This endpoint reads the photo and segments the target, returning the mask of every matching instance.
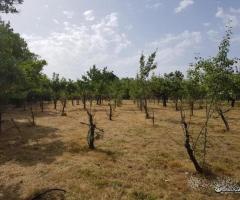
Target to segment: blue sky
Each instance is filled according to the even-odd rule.
[[[196,55],[207,57],[216,55],[219,42],[224,34],[226,24],[231,24],[234,34],[232,39],[231,56],[239,56],[240,48],[240,1],[236,0],[90,0],[39,0],[35,1],[31,0],[25,0],[23,5],[20,8],[20,14],[14,15],[3,15],[2,18],[10,21],[15,31],[20,33],[27,41],[31,50],[39,55],[48,61],[48,65],[44,70],[50,77],[53,72],[59,73],[65,77],[75,79],[80,77],[84,73],[94,64],[102,68],[106,66],[111,70],[121,77],[128,76],[133,77],[136,75],[139,65],[139,58],[142,52],[148,54],[158,48],[157,59],[158,67],[155,73],[159,74],[167,73],[176,70],[180,70],[184,72],[188,69],[189,63],[193,62]]]

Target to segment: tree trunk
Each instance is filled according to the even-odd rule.
[[[36,126],[34,113],[33,110],[32,106],[31,104],[30,111],[31,111],[32,123],[33,126]]]
[[[138,99],[133,101],[137,102],[135,104],[138,106],[136,107],[140,109],[140,101]]]
[[[86,95],[84,95],[82,101],[83,101],[84,111],[86,108]]]
[[[139,104],[140,102],[140,109],[142,112],[143,108],[143,100],[141,98]]]
[[[194,114],[194,102],[192,100],[190,103],[190,115],[193,116]]]
[[[195,168],[197,172],[202,173],[203,173],[203,169],[199,164],[196,158],[195,157],[193,150],[190,144],[190,135],[189,135],[187,123],[184,121],[182,121],[183,127],[184,127],[185,137],[185,147],[186,149],[190,159],[194,165]]]
[[[175,102],[175,110],[178,111],[179,110],[178,107],[178,99],[176,99]]]
[[[231,106],[232,108],[235,107],[235,99],[232,99],[231,102]]]
[[[155,124],[155,115],[153,110],[152,123],[154,127]]]
[[[89,128],[88,135],[87,140],[88,138],[88,144],[90,149],[95,149],[94,143],[95,137],[94,138],[95,134],[95,130],[96,126],[93,121],[93,115],[89,112],[87,110],[87,112],[89,119]]]
[[[93,100],[91,96],[90,101],[90,108],[92,108]]]
[[[226,130],[227,131],[231,130],[230,129],[229,125],[226,118],[225,117],[223,112],[221,108],[218,108],[218,112],[221,118],[224,123]]]
[[[163,107],[167,107],[167,100],[166,96],[163,96]]]
[[[147,104],[147,100],[148,99],[144,98],[144,104],[145,118],[148,119],[149,119],[149,116]]]
[[[65,110],[66,106],[66,100],[64,100],[63,103],[62,113],[61,114],[62,116],[66,116]]]
[[[71,99],[72,105],[73,107],[74,105],[74,99],[73,98]]]
[[[112,106],[109,102],[109,120],[112,121]]]
[[[95,149],[94,140],[94,129],[93,131],[91,127],[90,130],[88,141],[88,144],[90,149]]]
[[[0,111],[0,135],[2,132],[2,113]]]
[[[58,100],[54,99],[54,107],[55,111],[57,108],[57,101]]]

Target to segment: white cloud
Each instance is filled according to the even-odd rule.
[[[181,1],[178,6],[179,7],[175,8],[175,13],[180,13],[181,12],[188,7],[194,4],[194,1],[192,0],[181,0]]]
[[[83,14],[85,18],[87,21],[91,21],[95,20],[95,17],[93,13],[93,10],[88,10],[83,13]]]
[[[238,44],[239,46],[240,40],[240,35],[237,35],[233,36],[234,37],[230,40],[233,42]]]
[[[225,11],[224,10],[222,7],[218,7],[217,12],[215,15],[217,18],[223,19],[222,20],[225,25],[229,25],[233,27],[234,27],[238,26],[239,22],[238,21],[238,17],[235,15],[233,14],[237,14],[238,10],[231,8],[233,9],[230,9],[229,13]]]
[[[160,1],[154,2],[148,1],[147,5],[146,3],[146,8],[154,9],[158,9],[161,5],[162,7],[162,2],[158,2]]]
[[[212,24],[209,22],[205,22],[204,24],[203,22],[203,26],[208,27]]]
[[[63,11],[62,13],[68,18],[70,19],[73,18],[74,14],[74,12],[72,11]]]
[[[240,8],[236,9],[231,7],[230,10],[231,13],[240,14]]]
[[[56,24],[60,24],[60,23],[57,19],[53,19],[53,22]]]
[[[220,35],[218,31],[214,30],[209,30],[207,33],[209,40],[213,41],[214,42],[219,42],[220,38]]]
[[[168,34],[166,35],[162,38],[151,43],[149,46],[151,49],[158,48],[157,57],[159,68],[164,67],[169,71],[174,70],[176,70],[179,66],[180,65],[188,65],[188,64],[194,56],[194,51],[198,51],[199,45],[201,44],[202,38],[201,33],[199,32],[190,32],[186,30],[186,31],[183,32],[179,34]],[[190,60],[186,61],[187,55]]]
[[[130,25],[126,25],[124,28],[128,31],[132,30],[133,29],[133,25],[129,24]]]
[[[54,72],[60,73],[67,77],[78,78],[84,73],[84,71],[94,64],[101,66],[105,66],[108,64],[114,65],[118,62],[119,56],[123,50],[131,44],[126,35],[118,30],[118,18],[116,13],[111,13],[103,18],[97,23],[90,26],[85,24],[77,25],[71,24],[68,22],[63,22],[64,29],[60,32],[53,32],[46,37],[23,35],[28,42],[30,49],[48,61],[49,65],[45,71],[49,76]]]

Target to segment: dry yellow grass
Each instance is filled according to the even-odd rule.
[[[86,142],[87,126],[80,124],[80,121],[87,122],[87,116],[81,105],[72,107],[69,102],[67,109],[67,117],[60,116],[60,112],[52,109],[53,105],[49,105],[44,113],[37,111],[36,121],[37,127],[28,126],[29,113],[19,110],[14,110],[5,115],[5,119],[14,118],[21,129],[21,134],[12,128],[0,136],[0,200],[12,200],[25,199],[33,194],[46,188],[61,188],[67,191],[66,196],[67,200],[101,200],[134,199],[144,200],[167,199],[215,199],[239,199],[239,194],[219,194],[210,189],[202,190],[194,190],[188,184],[189,178],[193,175],[195,170],[187,155],[185,148],[179,113],[174,110],[173,105],[167,108],[154,104],[149,105],[155,110],[156,126],[152,126],[151,120],[146,120],[144,116],[131,101],[124,101],[122,106],[116,109],[113,121],[109,121],[106,112],[107,106],[95,106],[96,112],[95,117],[98,127],[105,130],[104,139],[96,141],[96,150],[92,151],[88,150]],[[239,108],[235,108],[227,114],[230,124],[231,132],[224,132],[224,127],[220,119],[213,119],[210,124],[207,160],[216,176],[228,176],[240,181],[240,141]],[[197,110],[192,120],[195,132],[200,129],[204,114],[204,110]],[[8,122],[4,122],[4,129],[12,125]]]

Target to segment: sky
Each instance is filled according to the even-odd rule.
[[[139,59],[142,53],[148,55],[157,49],[157,55],[156,59],[158,66],[154,74],[159,74],[168,73],[172,71],[179,70],[185,73],[196,56],[208,57],[216,55],[219,43],[224,35],[226,29],[225,26],[230,24],[233,28],[233,34],[231,43],[230,56],[239,58],[240,48],[240,0],[25,0],[23,5],[19,6],[20,14],[1,14],[2,19],[10,22],[15,31],[19,33],[27,42],[31,51],[37,54],[49,64],[44,68],[44,72],[50,76],[55,72],[67,78],[76,79],[81,77],[91,66],[96,65],[100,68],[107,67],[120,77],[135,77],[139,67]]]

